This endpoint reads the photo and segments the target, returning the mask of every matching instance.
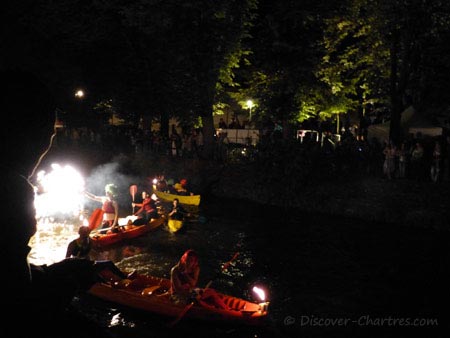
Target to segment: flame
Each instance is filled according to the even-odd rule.
[[[260,299],[260,300],[264,302],[266,299],[265,291],[261,288],[257,286],[254,286],[252,290]]]
[[[72,167],[68,165],[64,166],[57,164],[51,164],[52,171],[47,174],[44,170],[37,173],[37,178],[39,189],[42,193],[36,195],[35,200],[36,216],[38,219],[52,215],[61,214],[70,214],[74,216],[79,215],[83,207],[83,202],[84,180],[80,174]]]

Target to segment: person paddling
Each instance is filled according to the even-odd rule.
[[[159,217],[158,212],[157,205],[157,201],[155,201],[147,191],[142,191],[142,203],[132,203],[132,207],[140,207],[140,209],[135,212],[134,215],[139,217],[133,223],[133,225],[141,225],[148,224],[151,220]]]
[[[183,221],[186,215],[188,218],[190,215],[182,206],[179,202],[179,200],[180,199],[176,198],[172,201],[172,205],[171,208],[168,213],[168,215],[171,219]]]

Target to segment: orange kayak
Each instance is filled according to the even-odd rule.
[[[260,303],[256,303],[236,297],[220,293],[216,291],[215,292],[227,306],[226,309],[213,306],[203,302],[193,304],[189,309],[189,311],[185,311],[188,305],[176,303],[172,300],[168,292],[170,285],[170,280],[147,275],[138,275],[132,279],[122,279],[108,271],[99,274],[106,281],[96,283],[89,289],[88,293],[101,299],[135,309],[141,310],[160,315],[176,318],[183,314],[183,320],[192,319],[197,319],[210,321],[237,322],[244,324],[255,325],[261,324],[268,313],[268,302]]]
[[[120,226],[121,231],[114,233],[110,233],[102,234],[97,232],[90,235],[94,247],[101,247],[111,245],[119,242],[126,239],[136,238],[156,229],[165,222],[166,218],[162,215],[158,218],[153,220],[147,224],[139,226],[135,226],[131,225]]]

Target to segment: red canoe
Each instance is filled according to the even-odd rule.
[[[234,322],[251,325],[258,325],[263,323],[268,313],[268,302],[256,303],[243,299],[217,292],[217,294],[228,307],[227,309],[219,308],[203,303],[194,305],[187,310],[187,306],[183,304],[177,304],[172,301],[167,291],[170,286],[170,280],[148,275],[137,275],[132,280],[128,279],[122,279],[112,274],[108,271],[104,271],[101,275],[105,281],[94,284],[88,292],[88,293],[104,300],[119,304],[123,306],[178,319],[182,314],[185,321],[190,318],[211,321]]]
[[[164,223],[166,219],[164,215],[158,218],[153,220],[149,223],[144,225],[138,226],[131,226],[127,225],[123,226],[120,226],[121,231],[116,233],[110,233],[102,234],[98,232],[94,233],[91,233],[90,237],[93,243],[94,247],[101,247],[111,245],[119,242],[126,239],[130,239],[138,237],[156,229]]]

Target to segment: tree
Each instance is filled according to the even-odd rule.
[[[331,11],[334,5],[328,1],[303,1],[299,2],[285,1],[260,1],[258,9],[258,19],[251,34],[255,38],[247,42],[251,47],[252,53],[250,59],[251,65],[245,68],[245,73],[241,72],[243,80],[239,95],[241,99],[248,97],[258,98],[258,117],[261,122],[266,119],[273,119],[284,121],[283,125],[306,118],[305,112],[308,102],[304,101],[311,92],[311,88],[320,89],[312,71],[320,59],[320,51],[318,44],[322,37],[322,17]]]

